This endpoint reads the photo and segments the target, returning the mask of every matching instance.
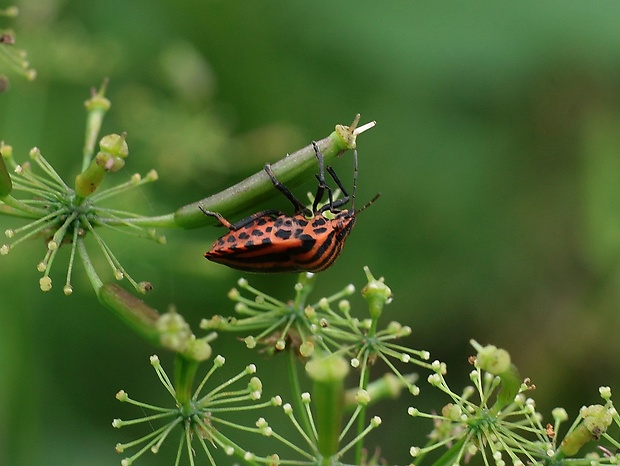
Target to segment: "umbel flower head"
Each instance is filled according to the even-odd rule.
[[[131,442],[116,445],[116,450],[120,453],[135,447],[141,446],[139,451],[121,461],[122,466],[129,466],[146,452],[157,453],[164,442],[168,439],[178,426],[181,430],[177,448],[176,465],[184,454],[189,458],[189,464],[195,464],[194,456],[199,452],[206,456],[208,464],[215,465],[212,450],[219,449],[229,456],[235,455],[243,457],[253,454],[243,449],[227,436],[223,429],[256,430],[226,420],[226,413],[257,409],[282,404],[278,396],[266,402],[258,402],[262,394],[262,382],[254,375],[256,368],[252,363],[236,376],[209,388],[212,379],[221,381],[219,374],[214,375],[226,362],[222,356],[215,357],[212,366],[193,393],[185,387],[183,383],[191,383],[192,375],[175,385],[163,369],[157,356],[151,356],[151,362],[159,379],[174,401],[173,407],[160,407],[134,400],[123,390],[119,391],[116,396],[119,401],[129,403],[150,414],[140,418],[129,420],[114,419],[113,426],[117,428],[146,423],[156,426],[158,421],[164,421],[163,425],[157,427],[148,434]],[[177,359],[176,364],[188,364],[196,369],[191,361],[181,361]],[[234,388],[244,379],[249,377],[249,381],[239,388]],[[190,370],[183,373],[193,373]],[[197,449],[192,445],[197,443]]]
[[[558,437],[562,423],[569,419],[566,411],[560,407],[552,411],[554,423],[543,423],[543,415],[536,411],[535,402],[531,397],[526,397],[526,393],[535,388],[528,379],[521,381],[516,368],[511,362],[509,353],[492,345],[483,346],[471,341],[479,353],[470,359],[476,368],[469,375],[474,386],[466,387],[460,395],[451,390],[438,366],[438,370],[429,376],[428,381],[451,398],[451,402],[445,405],[440,414],[427,414],[411,406],[408,411],[411,416],[433,419],[434,428],[429,437],[432,441],[425,447],[411,447],[410,454],[415,458],[416,464],[420,464],[426,455],[444,446],[448,448],[438,461],[443,464],[460,464],[480,453],[485,464],[505,465],[509,462],[516,466],[528,464],[554,465],[569,464],[576,465],[619,464],[620,457],[614,453],[620,446],[620,442],[607,434],[608,427],[613,423],[620,427],[620,418],[611,400],[611,390],[603,386],[600,391],[606,405],[593,405],[581,408],[580,415],[570,427],[561,442]],[[611,447],[600,447],[601,454],[580,451],[587,443],[606,439]]]
[[[348,357],[351,365],[361,371],[361,379],[376,359],[382,359],[411,394],[419,394],[419,388],[412,383],[410,376],[401,374],[392,361],[412,363],[430,370],[429,351],[416,350],[397,344],[395,340],[411,335],[411,328],[392,321],[383,329],[378,329],[378,321],[385,305],[391,303],[392,293],[382,277],[377,280],[365,266],[367,283],[361,292],[368,305],[370,318],[361,319],[352,314],[350,302],[346,298],[355,292],[355,287],[351,284],[330,296],[322,298],[311,304],[307,304],[307,299],[314,286],[316,275],[311,273],[301,273],[295,287],[295,298],[285,302],[253,288],[246,279],[239,279],[238,284],[240,289],[254,296],[254,300],[246,297],[237,289],[230,290],[229,297],[236,302],[235,311],[241,317],[227,317],[217,316],[201,321],[201,328],[219,331],[254,332],[243,339],[249,349],[261,344],[273,351],[283,351],[288,345],[306,359],[318,350],[323,354],[333,354]]]
[[[77,175],[73,184],[66,182],[43,156],[38,148],[30,150],[30,161],[19,164],[14,160],[12,146],[0,144],[0,213],[25,218],[29,222],[22,226],[8,229],[4,232],[9,241],[0,246],[0,255],[5,255],[28,239],[39,237],[44,239],[46,249],[36,269],[43,274],[40,280],[40,289],[48,292],[52,287],[51,270],[61,246],[70,244],[69,261],[63,290],[67,295],[72,293],[71,277],[76,256],[80,258],[95,289],[99,289],[102,283],[94,269],[87,251],[86,237],[90,235],[112,270],[114,277],[119,280],[126,278],[137,291],[146,292],[151,288],[149,283],[135,281],[126,271],[98,231],[102,227],[121,231],[136,236],[164,243],[166,238],[157,235],[154,229],[147,229],[140,225],[141,216],[127,211],[105,207],[102,202],[114,196],[119,196],[131,189],[156,180],[158,174],[153,170],[143,177],[136,173],[128,180],[110,188],[99,190],[101,183],[105,177],[122,169],[129,152],[125,135],[112,134],[103,137],[99,142],[99,151],[94,155],[94,149],[103,116],[111,104],[104,96],[105,84],[85,103],[88,113],[87,132],[82,171]]]

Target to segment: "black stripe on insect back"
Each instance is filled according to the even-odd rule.
[[[325,240],[320,243],[318,243],[318,247],[311,252],[315,252],[308,260],[302,260],[298,261],[300,265],[306,266],[313,269],[327,261],[333,254],[333,249],[332,244],[334,240],[334,236],[337,234],[337,230],[332,230],[325,238]]]
[[[320,271],[330,266],[335,260],[342,250],[347,237],[354,225],[355,221],[355,217],[346,217],[345,220],[344,228],[333,228],[330,232],[320,244],[311,258],[307,260],[298,262],[309,269],[316,271]]]

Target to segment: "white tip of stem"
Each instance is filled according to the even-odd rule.
[[[356,136],[370,129],[376,125],[376,121],[371,121],[357,128],[353,131],[353,135]]]

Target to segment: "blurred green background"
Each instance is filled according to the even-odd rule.
[[[404,322],[414,329],[408,344],[448,363],[449,379],[456,390],[467,382],[470,337],[508,349],[522,373],[536,383],[538,407],[545,415],[561,404],[574,416],[581,405],[598,402],[598,385],[620,388],[620,266],[620,5],[617,1],[581,2],[470,2],[276,1],[254,2],[143,0],[23,0],[17,20],[0,19],[0,27],[16,30],[18,46],[26,49],[39,77],[32,83],[11,75],[11,91],[0,95],[0,139],[12,145],[19,161],[36,145],[69,182],[79,169],[84,127],[83,102],[104,77],[111,78],[107,95],[113,102],[102,133],[127,131],[130,153],[126,169],[119,177],[156,168],[161,180],[134,195],[135,210],[155,216],[218,191],[288,153],[328,135],[337,123],[348,124],[359,111],[363,122],[377,119],[377,126],[359,139],[360,166],[358,198],[362,204],[380,190],[382,198],[361,215],[338,263],[320,276],[313,298],[333,293],[351,281],[360,289],[364,283],[362,265],[385,277],[395,296],[383,319]],[[147,359],[155,350],[139,339],[98,304],[78,265],[72,297],[61,294],[68,253],[60,254],[52,275],[56,285],[47,295],[39,291],[36,267],[45,250],[40,240],[22,244],[0,262],[0,465],[107,465],[120,463],[113,444],[134,438],[137,431],[112,429],[111,419],[141,415],[113,399],[121,387],[140,400],[165,403],[166,398]],[[242,274],[208,262],[201,256],[222,230],[165,231],[169,243],[164,247],[105,233],[126,268],[137,280],[151,280],[155,289],[146,301],[163,311],[173,302],[196,329],[201,317],[233,313],[225,294]],[[446,401],[423,382],[421,397],[386,403],[370,411],[383,417],[385,427],[371,437],[393,465],[409,463],[408,447],[423,443],[431,425],[405,416],[407,405],[439,410]],[[295,276],[244,276],[255,286],[286,300],[291,294]],[[249,355],[235,338],[221,337],[214,348],[232,361]],[[147,455],[138,464],[169,464],[176,446],[171,441],[158,456]],[[282,362],[252,358],[263,376],[281,373]],[[21,225],[19,220],[1,217],[0,230]],[[350,171],[350,159],[335,162],[338,173]],[[285,200],[276,195],[268,206],[289,209]],[[102,260],[96,265],[104,278],[111,278]],[[364,301],[355,296],[353,307],[363,313]],[[313,189],[311,182],[295,192]]]

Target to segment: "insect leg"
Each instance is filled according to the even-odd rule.
[[[315,175],[319,183],[317,189],[312,208],[313,213],[318,211],[318,204],[323,200],[324,191],[327,190],[328,194],[329,203],[330,209],[333,204],[333,196],[331,188],[327,184],[325,180],[325,174],[324,159],[322,154],[318,148],[317,144],[313,140],[312,144],[318,161],[319,173]]]
[[[348,203],[351,198],[353,199],[352,206],[352,210],[354,210],[354,202],[356,190],[358,168],[357,155],[357,150],[354,150],[354,170],[353,187],[352,196],[349,195],[344,186],[340,180],[331,166],[327,166],[327,171],[343,194],[342,198],[335,201],[330,199],[330,204],[328,207],[327,205],[320,209],[321,212],[328,209],[332,211]]]
[[[294,206],[296,213],[302,213],[307,214],[308,210],[288,189],[276,178],[269,164],[266,164],[264,168],[265,171],[271,180],[275,188],[279,190]]]
[[[280,215],[286,215],[278,210],[266,210],[259,212],[255,213],[246,218],[239,221],[232,225],[233,229],[237,230],[253,222],[257,219],[263,217],[276,217]]]
[[[217,219],[220,223],[231,231],[236,229],[233,224],[232,224],[228,221],[219,213],[214,212],[206,210],[200,203],[198,206],[201,211],[207,216],[213,217]]]

